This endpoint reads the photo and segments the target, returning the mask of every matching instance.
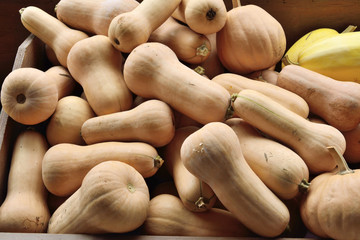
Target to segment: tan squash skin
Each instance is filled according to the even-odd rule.
[[[341,131],[348,131],[355,128],[360,122],[360,97],[359,93],[360,89],[360,84],[352,82],[339,81],[325,76],[297,65],[287,65],[281,70],[277,81],[277,85],[295,93],[304,98],[308,102],[311,112],[321,117],[329,124],[335,127]]]
[[[123,58],[120,52],[113,47],[108,37],[101,35],[96,35],[75,43],[68,56],[69,71],[73,77],[82,87],[85,93],[87,100],[94,111],[98,115],[103,115],[131,109],[133,98],[132,94],[126,85],[124,81],[122,70]]]
[[[346,160],[350,163],[360,163],[360,124],[358,124],[358,126],[353,129],[349,131],[343,131],[342,134],[344,135],[346,142],[346,149],[344,153],[344,156]]]
[[[61,66],[57,65],[52,67],[51,67],[45,71],[45,74],[50,78],[54,80],[57,85],[58,91],[58,99],[60,99],[64,97],[72,94],[75,89],[77,84],[69,72],[66,67]]]
[[[239,92],[233,104],[235,114],[243,119],[266,134],[272,137],[293,149],[306,163],[311,173],[318,173],[332,170],[336,167],[336,163],[326,147],[334,145],[343,153],[346,145],[345,138],[339,130],[327,124],[315,123],[303,118],[284,107],[270,98],[254,90],[247,89]]]
[[[214,78],[216,76],[225,72],[225,70],[219,59],[217,54],[216,43],[216,33],[212,33],[214,34],[209,34],[205,36],[209,39],[211,46],[211,51],[207,59],[201,63],[199,64],[191,64],[190,67],[192,68],[200,74],[206,76],[210,79]],[[201,69],[200,71],[198,70]]]
[[[227,10],[224,1],[214,0],[182,0],[179,6],[172,15],[176,19],[185,23],[194,31],[203,34],[210,34],[215,33],[222,29],[227,19]]]
[[[183,127],[176,130],[175,135],[171,142],[164,147],[163,153],[166,160],[165,165],[170,174],[173,178],[177,191],[182,202],[187,209],[191,211],[202,212],[212,208],[215,203],[217,199],[212,189],[205,183],[201,181],[187,170],[183,164],[180,155],[180,149],[183,142],[188,136],[199,129],[199,127],[188,126],[190,127]]]
[[[263,9],[258,6],[251,4],[246,5],[234,8],[228,11],[226,24],[217,34],[217,49],[220,60],[226,69],[233,73],[243,75],[251,73],[255,71],[266,69],[274,65],[280,61],[286,49],[286,38],[285,33],[280,23],[273,17]]]
[[[170,142],[174,135],[175,130],[174,115],[172,110],[169,105],[162,101],[154,99],[145,102],[136,107],[129,110],[105,115],[96,117],[86,120],[81,128],[81,134],[86,143],[89,144],[97,143],[105,141],[139,141],[146,142],[156,147],[160,147],[165,145]]]
[[[83,124],[86,120],[96,116],[87,101],[77,96],[66,96],[59,100],[55,111],[47,124],[46,129],[46,136],[48,141],[51,146],[61,143],[70,143],[82,145],[86,143],[80,135],[81,128]]]
[[[60,196],[68,196],[79,188],[84,177],[91,168],[102,162],[112,160],[126,163],[135,168],[144,178],[153,176],[162,165],[163,161],[155,148],[148,144],[139,142],[104,142],[95,144],[82,146],[80,145],[63,143],[55,145],[48,150],[44,157],[42,171],[43,181],[48,190],[55,195]]]
[[[276,85],[277,80],[279,75],[279,72],[274,70],[275,69],[266,69],[264,70],[260,70],[255,72],[248,75],[247,76],[248,78],[253,79],[270,83],[274,85]]]
[[[129,53],[137,46],[148,41],[151,33],[168,19],[180,3],[182,0],[169,0],[165,1],[161,0],[147,0],[141,2],[136,8],[129,12],[120,14],[111,21],[108,31],[108,35],[114,47],[122,52]]]
[[[149,204],[149,190],[143,177],[132,167],[125,163],[114,161],[106,161],[97,165],[90,170],[85,177],[80,188],[65,201],[52,215],[49,222],[48,233],[88,233],[92,234],[103,233],[122,233],[134,230],[142,225],[146,218]]]
[[[274,237],[279,235],[285,230],[290,218],[288,209],[280,199],[273,193],[266,186],[252,170],[246,161],[242,153],[240,144],[237,136],[230,126],[221,122],[213,122],[207,124],[199,130],[187,137],[184,141],[181,148],[181,158],[186,168],[193,174],[206,183],[211,187],[222,204],[240,221],[248,228],[255,233],[263,237]]]
[[[122,13],[131,11],[140,4],[135,0],[110,0],[112,1],[104,0],[90,0],[86,1],[82,0],[60,0],[57,4],[55,8],[56,15],[59,20],[72,27],[89,33],[103,35],[107,36],[110,23],[113,18]]]
[[[159,42],[164,44],[171,48],[175,53],[180,60],[187,63],[198,64],[204,62],[210,55],[212,51],[212,46],[209,39],[204,35],[197,33],[193,31],[188,27],[179,23],[173,18],[169,17],[164,23],[151,33],[149,40],[151,42]]]
[[[147,235],[168,236],[185,236],[220,237],[244,237],[255,236],[227,210],[212,208],[205,212],[198,213],[190,211],[184,207],[181,200],[177,197],[169,194],[161,194],[151,199],[147,218],[142,228],[142,232]]]
[[[244,157],[251,168],[257,175],[279,198],[287,200],[295,197],[308,188],[309,172],[308,167],[299,155],[289,148],[273,140],[267,138],[262,135],[252,126],[250,124],[239,118],[232,118],[224,122],[233,129],[238,137]]]
[[[47,203],[47,192],[42,180],[41,173],[42,159],[48,147],[45,137],[36,130],[27,129],[20,133],[17,137],[13,148],[13,152],[8,179],[8,185],[6,197],[0,208],[0,232],[26,232],[30,233],[41,232],[46,232],[50,215]]]
[[[41,70],[34,68],[18,68],[9,73],[4,80],[1,89],[1,102],[3,110],[13,119],[18,122],[27,125],[33,125],[44,121],[52,115],[56,108],[58,101],[58,89],[56,84]]]
[[[320,237],[333,239],[346,240],[354,240],[359,238],[360,231],[359,227],[360,213],[360,205],[358,200],[360,196],[358,189],[360,178],[360,173],[359,169],[351,170],[346,165],[347,171],[343,168],[345,165],[339,162],[339,166],[335,171],[321,174],[317,176],[312,180],[308,193],[303,198],[300,207],[301,216],[305,225],[309,231]]]
[[[202,76],[180,62],[173,51],[164,44],[152,42],[154,43],[146,43],[139,46],[132,51],[127,58],[124,65],[124,78],[129,89],[137,95],[147,98],[157,98],[167,103],[177,111],[202,124],[214,121],[222,121],[225,119],[230,102],[230,95],[226,89]]]
[[[88,37],[87,33],[74,29],[70,28],[55,17],[51,15],[43,10],[37,7],[33,6],[29,6],[20,10],[21,17],[21,21],[24,27],[29,31],[36,36],[46,44],[52,49],[53,49],[59,62],[60,62],[62,66],[67,67],[67,56],[72,46],[77,42]]]
[[[269,83],[254,80],[237,74],[229,73],[223,73],[213,78],[212,81],[216,82],[228,90],[231,95],[239,92],[244,89],[252,89],[260,92],[270,97],[276,101],[283,105],[290,110],[296,113],[304,118],[307,118],[309,113],[309,107],[307,103],[303,98],[292,92],[282,88]]]

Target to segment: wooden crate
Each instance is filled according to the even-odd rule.
[[[241,1],[243,5],[250,4],[255,4],[261,6],[271,14],[283,25],[288,41],[288,47],[297,39],[309,31],[319,27],[330,27],[340,31],[350,24],[360,25],[360,20],[356,19],[357,13],[360,13],[360,1],[311,1],[285,0],[279,1],[250,0],[248,1]],[[26,126],[20,124],[9,118],[5,112],[1,110],[0,117],[0,205],[3,201],[6,194],[6,189],[9,166],[12,153],[12,148],[14,141],[17,136]],[[15,233],[0,233],[0,239],[4,240],[17,239],[23,239],[38,240],[42,239],[85,240],[98,240],[127,239],[147,240],[158,239],[205,239],[209,240],[214,239],[222,239],[226,240],[239,239],[227,237],[222,238],[202,237],[179,237],[157,236],[145,236],[129,234],[114,234],[98,235],[72,234],[37,234]],[[45,70],[49,65],[45,55],[45,48],[44,43],[32,35],[29,35],[19,47],[17,51],[15,61],[13,65],[13,70],[22,67],[34,67]],[[307,238],[300,239],[315,239],[316,237],[311,235]],[[346,12],[340,10],[345,8]],[[41,124],[37,127],[42,128]],[[260,238],[251,238],[254,239],[262,239]]]

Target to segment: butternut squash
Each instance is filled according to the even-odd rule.
[[[165,45],[160,43],[153,42],[140,45],[131,52],[127,58],[124,65],[124,78],[129,89],[137,95],[147,98],[157,98],[167,103],[175,110],[202,124],[214,121],[223,121],[226,117],[227,112],[230,105],[230,95],[227,90],[221,86],[198,74],[190,68],[180,62],[173,51]]]
[[[330,172],[323,173],[316,176],[312,181],[308,193],[303,198],[300,207],[301,216],[306,227],[311,232],[322,238],[327,238],[343,240],[354,240],[358,238],[360,231],[358,223],[360,219],[360,206],[359,201],[356,201],[360,196],[357,190],[360,179],[360,173],[359,169],[350,169],[342,155],[335,146],[329,146],[329,151],[331,151],[337,163],[337,168]]]
[[[172,16],[178,20],[188,25],[193,31],[203,34],[209,34],[216,33],[221,30],[224,26],[227,19],[227,10],[224,1],[218,0],[182,0],[180,4],[174,12]]]
[[[169,194],[161,194],[151,199],[149,207],[148,216],[141,229],[141,232],[147,235],[168,236],[186,236],[193,237],[197,236],[208,237],[248,237],[255,235],[250,231],[228,211],[221,209],[212,208],[205,212],[193,212],[184,207],[181,200],[177,197]]]
[[[239,92],[233,104],[234,111],[236,115],[242,118],[247,122],[261,131],[288,146],[296,152],[305,162],[311,173],[318,173],[332,170],[336,167],[336,163],[327,148],[329,146],[337,146],[342,153],[345,151],[346,142],[344,137],[340,131],[334,127],[327,124],[315,123],[303,118],[284,107],[269,97],[257,91],[249,89],[246,89]]]
[[[275,18],[262,8],[253,4],[249,4],[243,6],[235,7],[228,11],[226,24],[217,34],[217,49],[220,61],[228,71],[238,74],[243,75],[251,73],[255,71],[267,69],[280,61],[286,49],[286,38],[284,30],[279,22]]]
[[[124,162],[134,168],[145,178],[154,175],[163,164],[163,160],[158,154],[156,149],[149,144],[137,142],[104,142],[95,144],[82,146],[74,144],[63,143],[52,146],[46,153],[43,160],[42,173],[43,180],[46,187],[52,194],[59,196],[69,196],[79,188],[84,177],[91,168],[102,162],[111,160]]]
[[[120,52],[115,49],[107,36],[99,35],[94,35],[75,44],[71,49],[68,56],[68,67],[69,71],[73,77],[82,87],[85,93],[88,102],[97,115],[102,115],[131,109],[133,98],[132,94],[125,84],[122,71],[123,58]]]
[[[1,102],[3,110],[14,120],[22,124],[29,125],[34,125],[42,122],[48,119],[52,115],[56,108],[58,101],[58,89],[56,83],[46,74],[43,71],[36,68],[29,67],[27,68],[18,68],[9,73],[4,80],[1,89]]]
[[[309,114],[309,107],[306,101],[301,97],[294,93],[290,91],[275,85],[266,82],[258,81],[236,74],[230,73],[224,73],[216,76],[212,80],[227,89],[231,95],[239,92],[244,89],[252,89],[260,92],[265,95],[270,97],[284,106],[290,110],[303,117],[303,118],[307,118]]]
[[[231,118],[224,122],[232,128],[238,137],[244,157],[251,168],[266,185],[270,189],[280,198],[284,200],[288,200],[293,198],[306,191],[309,186],[309,171],[307,166],[301,157],[289,148],[271,139],[265,137],[250,124],[239,118]]]
[[[175,135],[171,142],[165,146],[163,151],[164,157],[166,161],[165,165],[170,174],[173,178],[179,196],[182,202],[187,209],[191,211],[195,211],[202,212],[212,208],[215,203],[217,199],[212,189],[205,183],[200,180],[188,171],[183,164],[180,155],[180,149],[183,142],[188,136],[199,129],[198,127],[189,126],[176,129]]]
[[[99,116],[86,120],[81,127],[81,134],[86,143],[89,144],[97,143],[105,141],[140,141],[148,143],[156,147],[160,147],[165,145],[170,142],[174,135],[175,130],[174,115],[172,110],[169,105],[162,101],[156,99],[152,99],[144,102],[135,108],[125,111]]]
[[[211,187],[222,204],[240,221],[250,230],[259,235],[265,237],[274,237],[280,235],[285,229],[289,222],[289,211],[282,201],[265,185],[249,166],[243,155],[239,141],[237,136],[230,126],[221,122],[211,122],[187,137],[184,141],[180,150],[181,158],[186,168],[193,174],[201,180],[205,182]]]
[[[43,157],[48,147],[45,137],[37,130],[32,129],[25,129],[16,138],[12,151],[11,164],[8,179],[7,192],[6,197],[0,208],[0,232],[21,232],[25,233],[46,232],[50,215],[47,203],[47,191],[42,181],[41,170]]]
[[[141,226],[147,217],[147,212],[149,204],[149,190],[143,177],[132,167],[128,164],[116,161],[106,161],[94,166],[86,175],[79,189],[66,200],[51,216],[48,227],[48,233],[89,233],[93,234],[102,233],[120,233],[129,232]]]
[[[54,112],[46,126],[46,136],[48,141],[51,146],[61,143],[70,143],[82,145],[86,143],[80,135],[81,128],[84,122],[88,119],[95,117],[95,114],[91,108],[87,101],[77,96],[66,96],[59,100],[56,108]]]
[[[120,14],[113,18],[109,26],[108,35],[114,47],[122,52],[129,53],[137,46],[148,41],[151,33],[168,19],[180,3],[182,0],[169,0],[165,1],[159,0],[143,0],[136,8],[131,11]]]
[[[56,65],[49,68],[45,71],[45,74],[49,76],[56,83],[58,91],[58,99],[60,99],[66,96],[71,95],[73,94],[77,86],[77,83],[73,78],[69,72],[68,69],[60,65]]]
[[[348,131],[355,128],[360,122],[360,98],[359,94],[360,88],[360,83],[339,81],[300,66],[294,65],[286,65],[280,72],[277,81],[277,85],[295,93],[305,99],[309,106],[311,112],[321,117],[329,124],[342,131]]]
[[[56,56],[58,60],[62,66],[67,67],[67,56],[70,50],[74,44],[80,40],[87,38],[88,36],[87,34],[79,30],[70,28],[62,22],[55,17],[46,12],[39,7],[31,6],[20,9],[21,21],[24,27],[30,32],[40,39],[54,51]]]
[[[94,34],[107,36],[110,23],[113,18],[122,13],[131,11],[139,5],[139,2],[135,0],[110,0],[112,1],[104,0],[90,0],[86,1],[80,0],[60,0],[55,7],[56,17],[61,21],[75,29]]]
[[[183,25],[175,20],[173,17],[169,17],[166,21],[155,30],[151,34],[149,38],[149,42],[157,42],[162,43],[166,45],[172,49],[180,60],[186,63],[190,63],[197,64],[204,62],[209,57],[212,52],[213,46],[207,36],[197,33],[193,31],[187,26]]]

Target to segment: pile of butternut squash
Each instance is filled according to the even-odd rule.
[[[129,233],[172,236],[303,237],[307,234],[338,239],[356,239],[360,234],[359,170],[349,168],[360,162],[360,83],[330,77],[297,64],[281,65],[283,59],[293,59],[294,55],[286,54],[286,36],[281,24],[263,9],[255,5],[242,5],[234,0],[232,9],[227,10],[222,0],[112,0],[60,0],[55,8],[56,16],[32,5],[19,10],[24,28],[43,41],[50,66],[46,71],[30,67],[13,70],[4,80],[1,91],[1,101],[4,111],[14,120],[29,127],[17,136],[13,146],[6,198],[0,207],[0,232],[90,233]],[[304,43],[296,48],[299,53],[307,47]]]

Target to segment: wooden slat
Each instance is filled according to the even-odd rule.
[[[11,157],[12,146],[15,139],[19,132],[27,127],[12,120],[1,108],[0,119],[0,203],[2,203],[4,199],[6,194],[6,190],[8,171],[9,166]],[[36,67],[40,69],[46,68],[46,61],[44,49],[44,44],[37,38],[33,35],[29,35],[21,45],[19,46],[13,66],[13,70],[23,67]]]

